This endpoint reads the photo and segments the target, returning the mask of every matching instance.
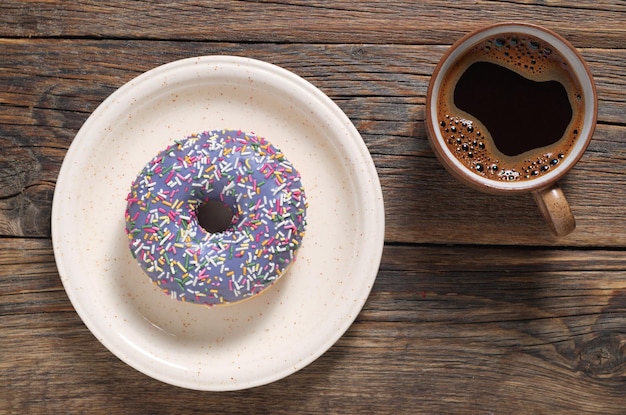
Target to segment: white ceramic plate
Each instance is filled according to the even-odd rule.
[[[52,209],[52,236],[59,273],[70,300],[87,327],[116,356],[139,371],[167,383],[197,390],[237,390],[265,384],[282,378],[308,365],[332,346],[344,334],[364,305],[378,272],[384,239],[384,208],[379,180],[373,162],[357,130],[335,103],[307,81],[280,67],[251,59],[227,56],[208,56],[177,61],[146,72],[120,88],[97,108],[79,131],[67,153],[58,178]],[[171,300],[149,281],[129,253],[124,227],[125,198],[131,183],[145,163],[174,140],[195,132],[223,128],[240,129],[264,136],[283,151],[301,173],[309,204],[306,234],[296,262],[276,284],[261,295],[239,304],[211,309]]]

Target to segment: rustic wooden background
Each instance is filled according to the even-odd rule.
[[[0,414],[105,413],[319,413],[626,414],[626,24],[625,1],[350,1],[291,0],[257,1],[3,0],[0,11]],[[55,183],[63,158],[78,129],[100,102],[130,79],[153,67],[181,58],[212,54],[229,54],[252,57],[280,65],[306,78],[335,100],[359,129],[381,176],[386,208],[386,242],[380,271],[369,301],[349,331],[321,358],[285,380],[242,392],[212,393],[184,390],[155,381],[122,363],[99,343],[82,323],[65,294],[54,261],[50,236],[50,213]],[[431,72],[446,48],[463,34],[487,24],[508,20],[535,22],[559,32],[581,51],[595,76],[599,94],[599,122],[590,148],[577,166],[561,183],[579,223],[575,233],[563,239],[552,238],[528,194],[503,198],[474,192],[457,183],[437,162],[426,140],[423,122],[425,94]]]

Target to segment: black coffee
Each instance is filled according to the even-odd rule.
[[[528,79],[500,65],[488,62],[475,62],[464,71],[454,90],[454,103],[456,107],[476,117],[488,130],[495,145],[506,156],[515,156],[534,149],[554,144],[562,138],[572,118],[572,110],[565,87],[559,81],[547,81],[539,82]],[[531,132],[524,126],[532,126]]]
[[[461,162],[477,174],[497,180],[523,180],[535,178],[554,168],[567,156],[581,128],[584,103],[579,85],[572,74],[565,58],[538,39],[529,35],[505,34],[481,42],[458,59],[446,81],[441,84],[438,113],[441,131],[447,141],[449,148]]]

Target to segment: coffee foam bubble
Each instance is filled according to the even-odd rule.
[[[438,120],[440,130],[449,149],[464,165],[478,175],[500,181],[529,180],[540,176],[558,167],[566,156],[577,138],[582,126],[582,116],[584,105],[580,87],[569,70],[566,59],[560,54],[542,41],[529,35],[513,34],[502,34],[485,40],[476,45],[458,59],[446,80],[442,82],[439,94]],[[574,116],[565,134],[556,144],[532,150],[516,156],[508,156],[501,153],[496,147],[487,129],[479,120],[459,109],[453,104],[453,92],[456,84],[466,69],[472,64],[479,61],[495,63],[534,81],[548,81],[555,80],[563,84],[568,93]],[[521,128],[528,128],[532,133],[532,126],[514,126]]]

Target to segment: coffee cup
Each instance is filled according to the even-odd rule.
[[[532,24],[520,23],[501,23],[482,28],[463,37],[450,47],[435,68],[428,89],[425,115],[428,138],[436,156],[452,175],[464,183],[484,192],[498,194],[532,193],[541,213],[554,234],[561,237],[575,230],[576,223],[566,198],[557,183],[581,158],[593,136],[597,115],[597,93],[590,70],[580,54],[569,42],[555,32]]]

